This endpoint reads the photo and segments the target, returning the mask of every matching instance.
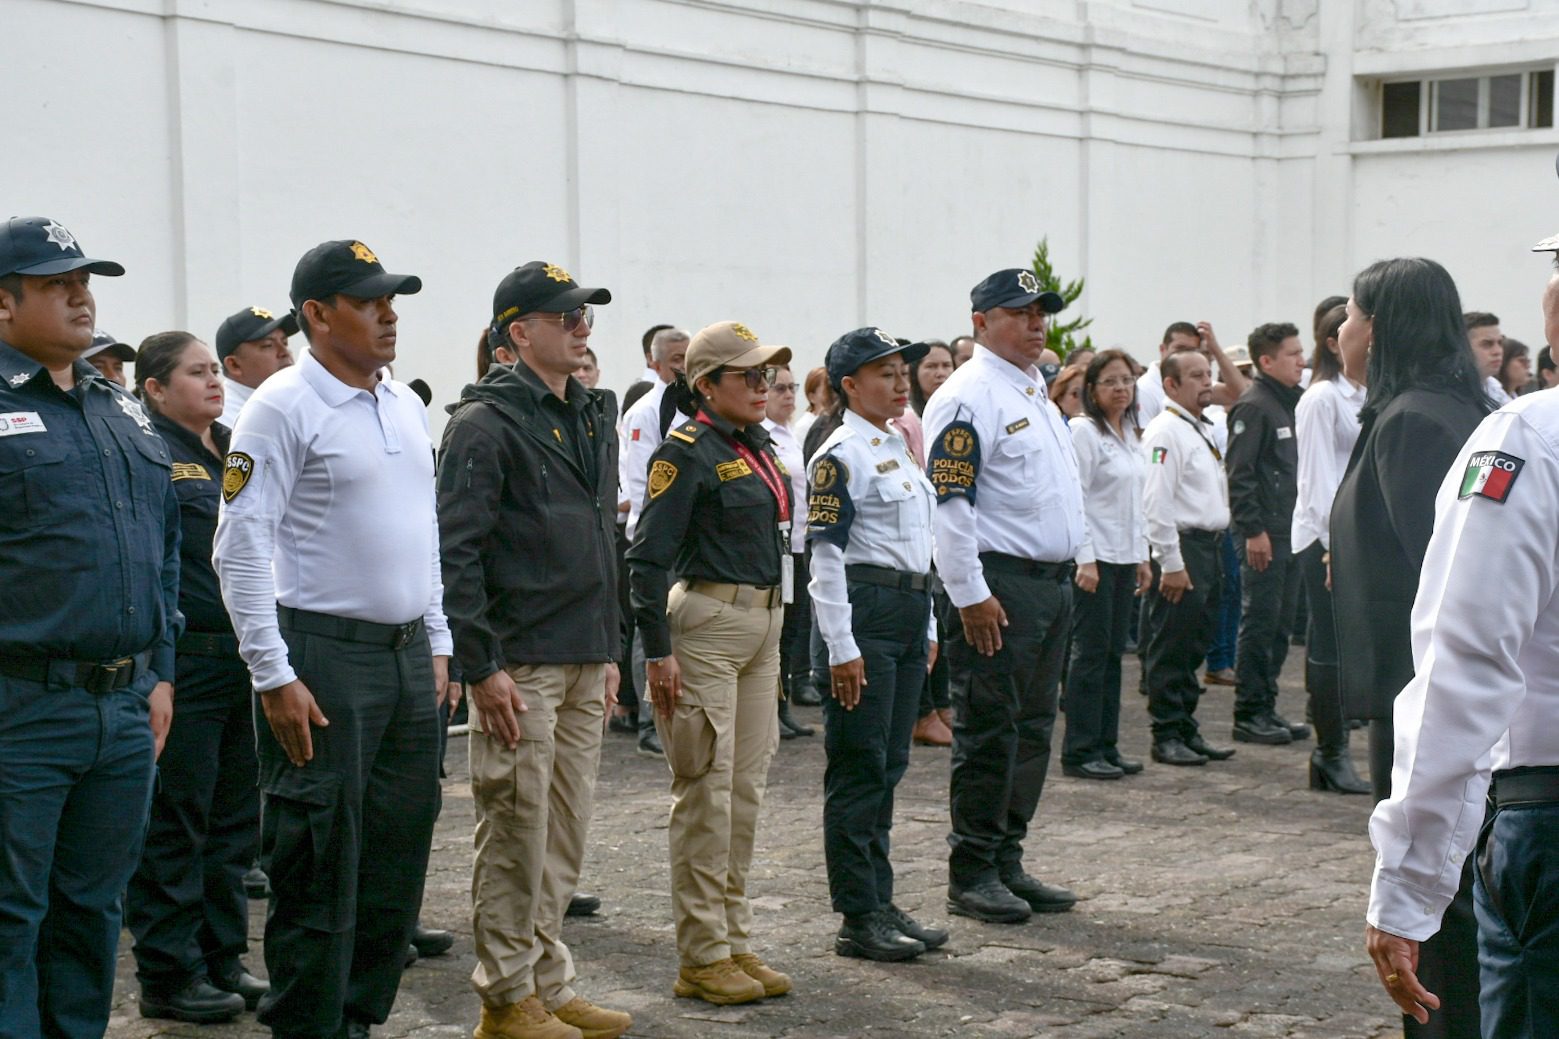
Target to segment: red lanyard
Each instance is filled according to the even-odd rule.
[[[780,525],[788,525],[790,521],[790,507],[784,484],[772,462],[765,456],[757,455],[739,441],[728,437],[728,441],[740,457],[755,472],[774,495],[778,505]],[[713,428],[713,424],[704,412],[700,411],[696,417],[701,422]]]

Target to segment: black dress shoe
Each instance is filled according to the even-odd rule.
[[[950,913],[992,923],[1021,923],[1027,920],[1032,913],[1029,903],[1012,892],[999,881],[993,878],[962,889],[951,885],[948,890],[947,908]]]
[[[1104,759],[1111,764],[1120,769],[1127,775],[1135,775],[1144,771],[1144,764],[1140,761],[1122,758],[1117,751],[1111,750],[1105,752]]]
[[[1218,748],[1207,744],[1204,738],[1199,733],[1183,741],[1185,746],[1195,753],[1214,761],[1221,761],[1230,759],[1236,754],[1236,750],[1232,748]]]
[[[265,900],[270,898],[271,894],[268,877],[258,865],[254,865],[246,873],[243,879],[243,884],[247,898],[251,900]]]
[[[344,1039],[369,1039],[370,1033],[370,1025],[364,1022],[348,1020],[344,1024],[343,1029]]]
[[[253,1012],[259,1001],[270,989],[268,981],[256,977],[249,973],[241,961],[235,960],[222,969],[211,971],[210,984],[221,991],[236,994],[243,998],[246,1009]]]
[[[1151,749],[1152,760],[1165,764],[1177,766],[1198,766],[1205,765],[1209,759],[1194,751],[1179,739],[1170,739],[1155,743]]]
[[[216,988],[204,978],[199,978],[175,991],[158,991],[154,989],[143,989],[140,1001],[140,1013],[142,1017],[174,1020],[196,1024],[229,1022],[245,1010],[245,1001],[242,996]]]
[[[1071,765],[1063,764],[1063,774],[1070,777],[1076,778],[1100,780],[1114,780],[1122,778],[1125,774],[1124,770],[1117,766],[1101,760],[1089,760],[1079,764]]]
[[[599,910],[602,903],[599,897],[586,893],[576,892],[571,898],[565,912],[565,916],[578,917],[590,916]]]
[[[656,758],[664,758],[664,750],[656,732],[652,729],[642,734],[637,742],[637,753],[641,756]]]
[[[1275,711],[1269,712],[1268,719],[1275,725],[1288,730],[1292,741],[1297,741],[1308,739],[1312,732],[1310,725],[1303,723],[1291,723]]]
[[[891,925],[902,934],[921,943],[929,950],[939,948],[949,940],[949,933],[942,929],[925,927],[896,906],[890,904],[887,908],[881,911]]]
[[[452,932],[427,928],[418,923],[414,929],[410,942],[422,959],[444,955],[452,948],[455,938]]]
[[[892,924],[884,913],[879,912],[856,917],[846,917],[835,940],[835,955],[867,959],[880,962],[897,962],[913,958],[925,952],[927,948],[925,944],[901,932]]]
[[[778,703],[778,718],[781,739],[791,739],[804,736],[811,736],[815,733],[812,727],[803,725],[795,721],[791,716],[789,700],[781,699]]]
[[[1292,734],[1288,728],[1277,724],[1269,717],[1261,716],[1255,718],[1234,721],[1232,736],[1235,741],[1272,745],[1285,745],[1292,742]]]
[[[408,944],[403,962],[403,970],[411,968],[417,962],[420,957],[417,947],[413,944]]]
[[[1045,884],[1023,872],[1001,878],[1001,883],[1014,895],[1025,902],[1035,912],[1043,913],[1070,911],[1077,901],[1077,896],[1066,888]]]
[[[819,692],[811,682],[802,682],[792,695],[792,699],[795,704],[801,706],[821,706],[822,698]]]
[[[616,733],[635,734],[639,731],[636,719],[631,714],[620,714],[613,712],[608,721],[608,731]]]

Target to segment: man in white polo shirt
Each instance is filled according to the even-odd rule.
[[[298,330],[296,316],[287,312],[278,317],[264,308],[251,305],[224,319],[216,334],[215,349],[223,370],[224,406],[220,421],[230,428],[234,427],[243,408],[258,387],[275,373],[295,363],[287,342]]]
[[[420,291],[420,278],[386,273],[371,249],[358,241],[331,241],[306,252],[296,267],[290,292],[309,346],[297,365],[277,373],[256,391],[239,418],[225,462],[214,561],[265,721],[256,727],[262,794],[262,861],[274,890],[264,938],[271,989],[257,1016],[277,1036],[363,1036],[390,1013],[418,911],[439,798],[437,697],[445,690],[451,639],[443,612],[433,459],[424,406],[410,388],[381,375],[396,353],[395,295]]]

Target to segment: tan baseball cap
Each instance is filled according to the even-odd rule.
[[[740,322],[724,321],[707,326],[694,335],[686,353],[685,368],[688,385],[696,387],[698,380],[722,367],[743,368],[789,363],[792,354],[788,347],[762,345],[754,332]]]

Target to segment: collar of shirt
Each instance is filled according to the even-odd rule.
[[[1007,381],[1032,398],[1046,392],[1046,385],[1043,377],[1036,366],[1031,365],[1025,368],[1021,368],[1002,358],[982,344],[976,343],[971,359],[980,361]]]
[[[852,410],[846,409],[843,413],[843,425],[855,432],[866,444],[879,452],[897,458],[908,453],[907,446],[901,435],[890,426],[887,432],[871,423]]]
[[[765,418],[760,424],[776,444],[786,443],[799,451],[800,446],[799,442],[790,428],[769,418]]]
[[[0,379],[7,387],[16,388],[34,379],[40,372],[47,371],[43,365],[3,340],[0,340]],[[102,378],[100,371],[88,362],[78,358],[71,367],[78,385],[89,379]]]
[[[740,431],[730,422],[712,409],[705,407],[699,410],[698,415],[717,432],[729,440],[741,441],[755,451],[760,451],[768,444],[769,438],[767,430],[763,428],[761,422],[751,424]]]
[[[333,374],[313,355],[311,350],[304,350],[298,364],[300,375],[329,407],[338,407],[359,394],[375,396],[378,390],[385,390],[393,396],[399,396],[395,382],[384,377],[383,372],[379,373],[375,391],[370,391],[344,383]]]
[[[1366,395],[1366,387],[1360,384],[1355,383],[1345,375],[1340,373],[1330,381],[1335,384],[1334,388],[1340,397],[1351,402],[1355,400],[1362,401]]]
[[[649,382],[653,384],[666,385],[666,381],[662,379],[659,373],[652,367],[646,366],[640,376],[640,381]]]
[[[213,456],[200,437],[175,421],[147,407],[153,424],[165,440],[177,441],[189,452],[204,455],[220,465],[230,443],[230,431],[219,423],[213,422],[211,429],[212,437],[218,449],[218,455]]]
[[[561,401],[552,390],[523,360],[517,360],[511,368],[525,388],[531,392],[538,404],[544,404],[550,399],[553,406],[566,406],[574,412],[582,411],[588,401],[589,391],[571,375],[565,385],[565,397]]]
[[[1193,416],[1172,402],[1165,405],[1165,410],[1186,420],[1191,421],[1210,427],[1214,424],[1205,414]]]

